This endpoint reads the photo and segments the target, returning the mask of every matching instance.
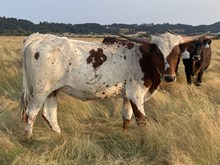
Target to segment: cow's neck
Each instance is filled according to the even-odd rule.
[[[156,65],[152,58],[154,56],[148,55],[143,55],[143,59],[140,60],[140,64],[143,72],[144,73],[143,82],[144,80],[144,85],[149,88],[149,92],[152,93],[157,89],[161,82],[161,72],[160,74],[159,70]]]

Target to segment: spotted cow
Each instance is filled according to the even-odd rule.
[[[23,119],[26,123],[25,129],[28,137],[32,136],[33,127],[35,120],[40,109],[43,108],[42,115],[54,131],[59,133],[61,131],[57,120],[57,96],[59,91],[64,92],[76,98],[84,101],[98,99],[103,99],[113,97],[119,97],[123,98],[123,107],[122,111],[123,121],[123,129],[127,130],[130,121],[133,113],[139,126],[146,124],[144,106],[144,101],[148,100],[156,91],[162,80],[172,82],[176,80],[175,69],[179,53],[179,44],[192,41],[201,37],[201,35],[184,37],[167,33],[143,39],[135,38],[128,38],[141,43],[133,43],[132,48],[126,45],[115,43],[111,45],[95,42],[87,42],[75,40],[48,34],[42,34],[36,33],[31,35],[25,40],[24,44],[22,60],[23,84],[23,90],[21,100],[21,108]]]

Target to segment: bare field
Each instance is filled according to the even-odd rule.
[[[147,127],[143,129],[139,129],[136,125],[135,119],[133,118],[128,132],[124,133],[121,128],[122,124],[121,113],[122,103],[122,99],[110,99],[103,101],[95,101],[83,102],[70,97],[61,93],[59,97],[58,114],[58,121],[63,132],[59,135],[50,130],[50,129],[39,113],[34,130],[34,136],[30,139],[26,139],[24,132],[24,125],[21,121],[19,109],[19,100],[21,92],[22,81],[21,74],[21,51],[24,37],[0,37],[0,146],[0,164],[54,165],[63,164],[93,164],[118,165],[126,164],[169,165],[216,165],[220,164],[220,41],[213,41],[212,45],[213,51],[213,58],[210,66],[204,74],[204,79],[201,87],[197,87],[193,85],[189,86],[186,83],[182,61],[180,64],[179,74],[177,82],[170,84],[163,83],[160,89],[149,101],[145,103],[145,107],[147,122]],[[82,40],[91,41],[101,41],[101,38],[82,38]]]

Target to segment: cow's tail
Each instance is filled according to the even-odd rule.
[[[26,53],[24,48],[22,55],[22,67],[23,83],[21,96],[20,105],[20,109],[22,121],[25,122],[27,121],[27,117],[26,112],[29,100],[30,94],[28,84],[27,75],[28,77],[26,70]]]

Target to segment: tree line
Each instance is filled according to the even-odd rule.
[[[181,24],[171,24],[167,23],[161,24],[155,24],[151,23],[147,24],[118,24],[101,25],[96,23],[74,24],[55,23],[43,22],[38,23],[40,24],[35,24],[30,21],[21,19],[13,18],[0,17],[0,35],[28,35],[35,32],[43,33],[62,34],[76,34],[85,35],[83,34],[92,35],[116,35],[120,33],[128,34],[132,34],[140,32],[148,33],[152,34],[159,33],[165,33],[168,29],[174,32],[182,34],[192,34],[205,32],[209,31],[215,33],[220,31],[220,21],[210,25],[202,25],[196,26]]]

